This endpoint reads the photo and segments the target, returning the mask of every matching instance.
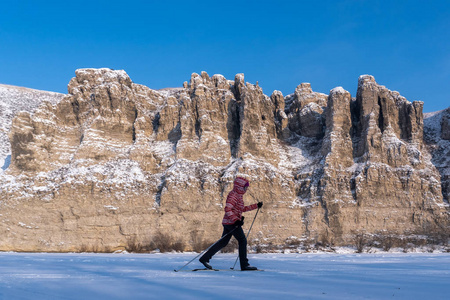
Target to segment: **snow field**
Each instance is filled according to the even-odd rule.
[[[0,253],[0,299],[278,299],[447,299],[450,292],[450,255],[446,254],[250,254],[249,259],[251,264],[266,270],[262,272],[242,272],[229,270],[235,259],[235,254],[218,254],[210,261],[214,267],[230,271],[190,272],[189,269],[202,267],[197,260],[180,272],[173,272],[196,256],[196,253],[173,254],[46,254]]]

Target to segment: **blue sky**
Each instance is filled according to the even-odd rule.
[[[314,91],[326,93],[335,86],[341,86],[355,96],[359,74],[373,74],[378,83],[398,91],[410,101],[420,100],[425,102],[424,111],[429,112],[450,107],[450,1],[192,1],[94,1],[36,1],[0,0],[0,83],[66,93],[68,83],[77,68],[106,67],[125,70],[134,82],[156,89],[182,86],[183,81],[189,81],[191,73],[205,71],[211,75],[219,73],[232,80],[237,73],[244,73],[246,81],[259,84],[267,95],[278,89],[285,95],[292,93],[300,82],[310,82]]]

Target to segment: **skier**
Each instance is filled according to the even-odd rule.
[[[257,270],[257,268],[249,265],[247,257],[247,240],[243,231],[242,227],[244,219],[242,215],[243,212],[250,211],[262,207],[263,203],[259,202],[248,206],[244,206],[243,197],[249,186],[249,181],[242,177],[236,177],[234,181],[234,189],[228,194],[225,209],[225,214],[222,223],[224,228],[222,237],[227,236],[212,246],[199,260],[207,269],[213,269],[209,262],[213,255],[215,254],[229,243],[231,236],[230,232],[233,231],[232,235],[237,239],[239,246],[239,257],[241,269],[243,271],[248,271]]]

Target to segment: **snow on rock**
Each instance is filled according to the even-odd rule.
[[[330,89],[330,93],[339,93],[343,94],[344,93],[349,93],[343,89],[343,88],[339,86],[340,87],[336,87],[331,90]]]
[[[372,76],[361,76],[356,99],[339,87],[332,90],[329,95],[314,92],[308,83],[301,83],[290,96],[275,91],[269,98],[257,84],[246,83],[243,74],[237,74],[234,81],[225,79],[222,75],[192,74],[190,81],[181,87],[156,91],[133,82],[125,72],[107,69],[79,69],[68,85],[69,95],[54,103],[44,102],[34,113],[18,112],[7,131],[14,141],[11,153],[5,150],[0,177],[1,250],[42,251],[79,251],[82,246],[99,249],[124,250],[130,242],[147,243],[153,237],[165,234],[185,250],[192,250],[202,241],[215,240],[220,234],[224,203],[237,175],[250,179],[250,186],[245,198],[246,204],[264,201],[261,218],[254,224],[255,238],[268,244],[283,245],[293,236],[318,240],[325,237],[336,244],[346,245],[354,242],[354,236],[360,229],[375,234],[382,229],[400,235],[423,230],[423,224],[447,224],[446,187],[441,183],[448,169],[448,147],[436,122],[423,118],[421,101],[410,103],[399,94],[377,84]]]
[[[450,107],[448,109],[436,112],[424,114],[424,129],[425,141],[431,153],[433,163],[438,169],[441,176],[441,183],[444,200],[448,203],[450,202],[450,138],[450,128],[445,125],[450,123]]]
[[[375,83],[376,85],[375,78],[373,76],[365,74],[366,75],[360,75],[358,81],[358,87],[362,87],[363,85],[368,84]]]
[[[47,101],[53,105],[59,102],[64,95],[58,93],[43,91],[20,87],[0,84],[0,162],[1,168],[0,173],[7,169],[10,163],[11,146],[8,136],[11,126],[12,119],[13,119],[17,112],[22,111],[33,113],[39,106],[42,102]]]

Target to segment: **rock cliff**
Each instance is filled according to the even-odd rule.
[[[0,84],[0,168],[0,173],[2,173],[9,165],[11,157],[11,147],[8,135],[10,131],[12,120],[17,112],[22,111],[34,112],[43,101],[46,101],[53,105],[57,103],[65,95],[57,93],[35,90],[27,88],[13,86]]]
[[[337,245],[350,244],[358,232],[372,234],[384,231],[399,235],[421,233],[430,228],[446,231],[449,225],[449,110],[423,118],[423,102],[410,102],[400,95],[376,83],[372,76],[364,75],[359,78],[356,99],[341,87],[331,90],[329,95],[313,92],[309,83],[301,83],[290,96],[277,91],[266,97],[261,87],[245,82],[243,74],[237,74],[234,80],[228,80],[221,75],[195,74],[180,88],[157,90],[133,83],[125,72],[106,69],[79,69],[68,85],[68,93],[55,105],[45,101],[33,112],[19,112],[13,118],[9,137],[11,144],[11,164],[0,176],[0,234],[0,250],[31,251],[79,251],[89,246],[98,249],[124,249],[131,241],[145,243],[162,233],[180,242],[184,249],[193,249],[201,241],[213,241],[220,233],[224,202],[236,175],[246,176],[251,182],[245,202],[265,201],[254,227],[253,241],[260,244],[282,244],[293,239],[327,240]]]

